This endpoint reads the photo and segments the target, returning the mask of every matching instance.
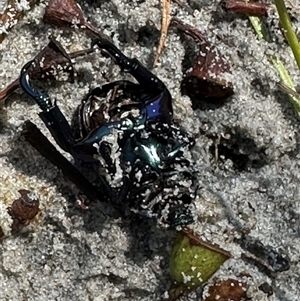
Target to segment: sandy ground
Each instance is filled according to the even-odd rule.
[[[175,119],[196,138],[196,145],[191,153],[200,188],[194,205],[195,223],[190,227],[203,238],[219,244],[232,254],[232,258],[225,263],[216,275],[221,278],[236,277],[241,273],[251,275],[249,295],[253,300],[292,301],[300,299],[300,222],[300,192],[299,122],[287,97],[276,88],[277,76],[267,58],[266,54],[277,54],[291,71],[294,82],[299,83],[299,74],[291,52],[283,40],[275,17],[268,19],[268,25],[274,41],[268,44],[257,39],[246,17],[227,15],[218,7],[218,1],[188,1],[194,12],[192,16],[174,4],[171,12],[183,20],[198,27],[232,64],[232,77],[235,93],[231,100],[220,106],[201,104],[198,110],[193,111],[189,98],[181,95],[180,86],[186,42],[175,30],[170,30],[166,46],[159,64],[153,70],[166,83],[174,99]],[[161,229],[150,222],[137,217],[118,218],[113,209],[98,203],[85,212],[73,203],[78,190],[19,136],[23,121],[30,119],[54,142],[38,115],[39,109],[24,93],[16,92],[7,101],[7,105],[1,112],[0,181],[0,223],[7,236],[0,241],[0,300],[161,300],[170,284],[167,271],[169,254],[174,232]],[[137,1],[79,1],[88,19],[105,32],[129,56],[134,56],[150,67],[158,43],[160,23],[160,4],[157,0]],[[10,31],[7,37],[0,45],[0,90],[17,77],[21,67],[48,43],[48,36],[53,33],[69,52],[89,47],[90,40],[78,29],[62,30],[41,23],[46,1],[42,2],[31,11]],[[52,87],[50,92],[69,119],[82,98],[90,89],[102,83],[101,71],[105,70],[109,79],[122,78],[117,67],[109,60],[94,54],[77,61],[76,68],[81,76],[74,84],[64,83]],[[240,244],[235,242],[240,236],[240,229],[248,232],[250,237],[289,257],[290,270],[270,275],[245,259]],[[18,195],[21,188],[30,190],[39,197],[41,211],[36,221],[19,233],[9,235],[9,218],[6,209]],[[225,136],[219,149],[220,159],[216,164],[213,157],[212,136]],[[299,18],[300,1],[293,1],[291,8],[296,28],[300,28]],[[273,296],[268,296],[257,288],[266,281],[273,287]],[[192,294],[188,300],[200,300]]]

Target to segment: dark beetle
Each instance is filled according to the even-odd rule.
[[[96,45],[107,52],[122,70],[129,73],[136,79],[138,83],[122,80],[109,83],[93,90],[85,97],[79,110],[79,124],[81,139],[75,139],[71,128],[57,105],[53,103],[48,95],[35,89],[32,85],[28,70],[32,66],[33,61],[26,64],[22,69],[20,79],[20,84],[23,90],[35,100],[42,110],[39,115],[60,147],[71,154],[75,159],[83,159],[93,161],[97,156],[100,161],[102,169],[100,177],[103,193],[111,201],[129,208],[133,211],[152,217],[156,217],[160,221],[173,227],[186,225],[194,221],[188,208],[195,195],[194,185],[195,179],[191,172],[187,169],[189,162],[183,155],[185,149],[193,146],[194,140],[172,122],[173,113],[172,104],[172,98],[164,83],[146,68],[136,59],[128,58],[114,45],[109,40],[100,38],[93,41],[92,46]]]

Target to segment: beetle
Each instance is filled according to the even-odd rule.
[[[127,207],[132,211],[150,217],[154,217],[162,224],[173,227],[184,226],[193,222],[193,218],[189,207],[195,196],[195,176],[189,169],[191,164],[184,156],[185,150],[191,148],[194,144],[194,139],[178,126],[173,120],[172,98],[170,92],[162,81],[135,58],[126,57],[112,42],[105,38],[97,38],[92,41],[92,47],[98,46],[101,50],[106,52],[123,71],[131,74],[138,83],[125,80],[118,80],[93,89],[83,100],[78,110],[78,119],[80,138],[76,139],[74,132],[56,103],[52,101],[48,94],[36,88],[30,78],[29,70],[34,62],[30,61],[22,68],[20,76],[20,85],[24,92],[34,99],[41,109],[40,117],[60,147],[73,156],[75,160],[84,160],[96,163],[97,158],[100,162],[100,179],[104,196],[116,204]]]

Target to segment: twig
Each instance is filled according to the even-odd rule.
[[[3,105],[7,97],[16,90],[19,86],[19,79],[16,79],[5,88],[1,91],[0,92],[0,106]]]
[[[170,13],[171,9],[170,6],[170,0],[162,0],[162,12],[161,29],[161,33],[159,43],[154,61],[154,66],[156,65],[160,57],[166,41],[168,29],[170,24],[171,18]]]
[[[239,0],[227,0],[223,2],[222,3],[222,7],[227,11],[238,13],[246,14],[250,16],[255,16],[260,17],[267,16],[269,7],[269,5],[265,3],[259,2],[246,2]]]

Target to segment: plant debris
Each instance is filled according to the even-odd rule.
[[[85,18],[81,9],[79,5],[75,1],[71,0],[64,1],[60,0],[50,0],[44,14],[43,21],[46,23],[60,27],[70,26],[75,25],[79,25],[84,26],[86,22]]]
[[[38,214],[39,210],[39,200],[37,199],[33,199],[29,196],[30,192],[30,191],[24,189],[20,189],[18,192],[20,193],[21,197],[13,202],[13,203],[9,209],[9,213],[12,217],[14,222],[12,228],[13,230],[17,228],[20,224],[25,226],[29,224],[32,219]]]
[[[93,52],[92,48],[71,53],[67,53],[61,44],[53,37],[49,37],[49,42],[47,46],[42,50],[38,53],[34,59],[35,63],[34,67],[30,69],[30,76],[34,79],[38,79],[40,78],[53,80],[57,80],[58,76],[61,72],[69,74],[69,81],[74,83],[74,69],[72,61],[73,58],[76,58]],[[7,97],[16,90],[19,86],[19,79],[17,79],[0,92],[0,104],[4,102]]]
[[[94,27],[91,23],[87,21],[79,4],[74,0],[49,0],[48,5],[47,5],[43,19],[44,23],[61,27],[65,27],[77,25],[83,28],[87,29],[87,31],[95,37],[99,36],[107,38],[98,28]]]
[[[35,218],[39,211],[39,200],[37,199],[33,199],[30,195],[30,191],[29,191],[25,189],[20,189],[18,192],[21,194],[20,198],[16,199],[12,204],[7,210],[13,221],[11,227],[11,231],[15,232],[19,229],[30,224],[31,221]],[[0,226],[0,237],[4,236],[3,230],[2,230]]]
[[[248,286],[245,282],[245,281],[233,279],[229,279],[223,280],[216,279],[213,283],[208,286],[208,290],[205,289],[202,298],[203,301],[217,301],[215,300],[222,301],[239,301],[246,300],[247,296],[247,292]]]
[[[198,29],[184,23],[177,18],[173,18],[171,24],[185,34],[193,38],[194,42],[200,42],[200,47],[199,54],[193,64],[193,67],[186,74],[182,82],[182,88],[185,93],[191,97],[194,109],[197,108],[199,99],[213,100],[222,101],[233,95],[233,84],[225,78],[225,74],[230,72],[230,65],[221,55],[216,47],[209,42]]]
[[[0,106],[3,106],[7,97],[13,93],[17,88],[18,90],[19,84],[19,78],[18,78],[8,85],[7,87],[0,91]]]
[[[170,4],[170,0],[163,0],[161,1],[162,5],[162,11],[161,28],[161,32],[160,36],[159,45],[158,45],[154,61],[154,66],[156,65],[160,57],[166,42],[167,34],[168,30],[171,20],[170,12],[171,10]]]
[[[246,2],[238,0],[224,0],[226,1],[222,1],[221,5],[224,10],[236,13],[240,13],[245,14],[252,16],[260,17],[267,16],[270,5],[265,3],[259,2]]]
[[[218,246],[202,240],[189,230],[185,230],[180,232],[179,232],[176,238],[171,252],[170,265],[170,275],[174,283],[174,284],[169,293],[171,300],[176,300],[181,294],[190,289],[199,287],[209,279],[231,255],[226,251],[222,249]]]
[[[34,59],[35,64],[30,69],[30,76],[33,78],[44,78],[55,79],[59,70],[61,70],[68,73],[70,78],[70,82],[74,82],[74,68],[72,63],[71,58],[67,53],[63,47],[54,37],[50,37],[50,41],[46,47],[40,52],[38,54]]]

